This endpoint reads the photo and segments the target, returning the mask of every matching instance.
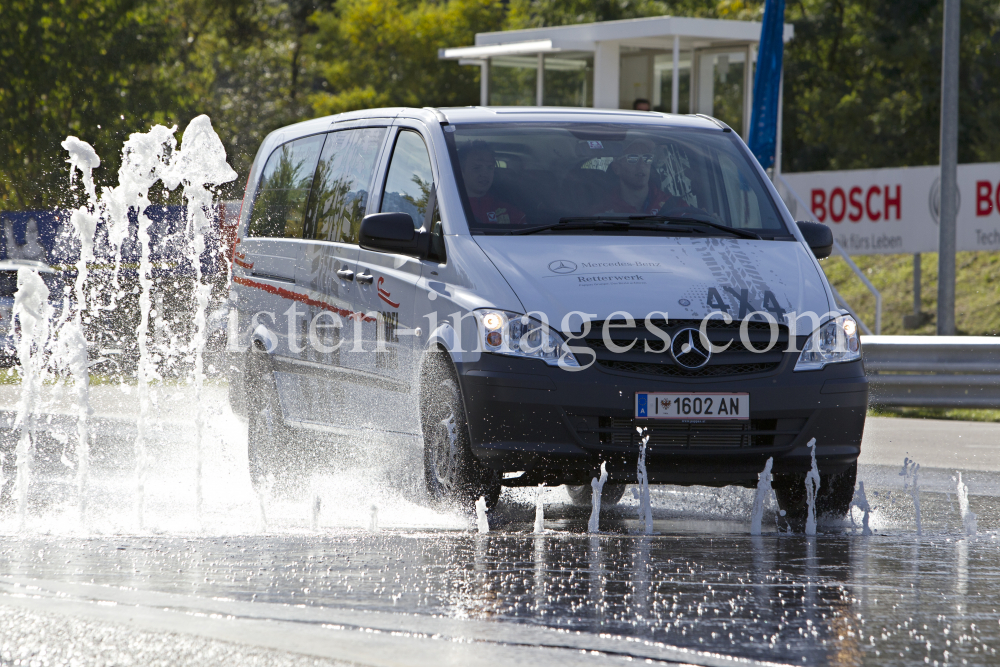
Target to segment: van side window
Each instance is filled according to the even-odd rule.
[[[427,149],[419,133],[411,130],[402,130],[397,137],[390,164],[380,208],[380,212],[402,212],[409,213],[413,219],[415,228],[419,229],[423,227],[433,181],[431,165]]]
[[[327,241],[358,244],[360,225],[368,204],[369,189],[378,156],[387,128],[364,128],[338,131],[329,134],[320,159],[306,221],[306,238]]]
[[[254,237],[303,238],[306,206],[325,135],[314,135],[281,145],[270,156],[264,168],[249,223],[248,235]]]

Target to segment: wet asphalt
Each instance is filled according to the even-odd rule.
[[[79,665],[199,664],[284,665],[601,664],[642,660],[665,664],[745,664],[757,662],[816,665],[1000,664],[995,652],[1000,641],[1000,478],[988,464],[963,466],[979,530],[966,535],[955,491],[955,468],[928,449],[920,476],[921,534],[917,534],[913,498],[903,488],[894,444],[872,445],[886,453],[866,460],[859,471],[872,505],[873,536],[862,535],[858,511],[847,522],[821,524],[817,537],[788,533],[769,504],[761,537],[748,536],[751,490],[653,487],[654,536],[643,536],[630,492],[620,505],[602,513],[600,534],[586,534],[589,508],[574,507],[562,488],[544,490],[545,534],[534,534],[535,490],[506,490],[484,536],[475,532],[475,518],[459,509],[430,507],[406,486],[414,481],[362,457],[304,479],[297,487],[260,500],[249,487],[239,423],[220,410],[208,439],[205,512],[198,518],[192,502],[192,451],[182,421],[158,423],[144,529],[137,528],[129,460],[132,431],[111,419],[100,425],[88,520],[81,524],[73,493],[72,472],[60,459],[59,416],[47,422],[25,525],[12,516],[0,520],[0,664]],[[919,461],[922,451],[913,440],[904,449]],[[992,450],[973,447],[967,451],[988,460]],[[885,432],[900,440],[901,423]],[[975,431],[988,444],[993,435]]]

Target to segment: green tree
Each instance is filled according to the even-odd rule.
[[[314,111],[322,115],[363,108],[383,106],[444,106],[473,104],[478,101],[478,70],[437,59],[438,49],[459,44],[473,44],[475,33],[501,29],[503,12],[500,0],[451,0],[447,2],[402,2],[398,0],[339,0],[331,10],[318,12],[311,18],[318,31],[311,37],[312,47],[327,88],[311,96]]]
[[[58,143],[69,134],[77,134],[94,144],[102,156],[119,149],[127,127],[135,127],[136,121],[162,120],[159,110],[169,107],[170,87],[153,75],[165,50],[167,33],[138,0],[6,1],[0,4],[0,131],[0,208],[35,208],[56,205],[64,195],[67,173],[64,153]]]
[[[941,59],[942,3],[938,0],[848,2],[844,0],[805,0],[790,5],[787,19],[795,24],[796,33],[786,52],[784,160],[788,170],[796,171],[934,164],[938,163]],[[1000,159],[997,124],[1000,111],[1000,86],[992,75],[1000,61],[1000,7],[985,0],[963,1],[960,79],[960,163]]]

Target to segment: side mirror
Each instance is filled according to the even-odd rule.
[[[800,221],[796,223],[805,240],[817,259],[823,259],[829,257],[832,253],[834,241],[833,235],[831,229],[827,226],[820,223]]]
[[[422,258],[426,256],[429,243],[429,235],[422,231],[415,229],[413,219],[408,213],[397,212],[372,214],[364,217],[360,229],[360,245],[363,249],[416,256]]]

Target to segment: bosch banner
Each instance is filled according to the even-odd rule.
[[[803,211],[794,198],[783,194],[791,212],[798,219],[814,219],[830,226],[836,239],[847,253],[855,255],[936,252],[938,247],[939,175],[939,166],[816,172],[782,174],[785,180],[809,211]],[[961,251],[979,251],[1000,250],[1000,163],[963,164],[958,166],[958,210],[957,248]]]

